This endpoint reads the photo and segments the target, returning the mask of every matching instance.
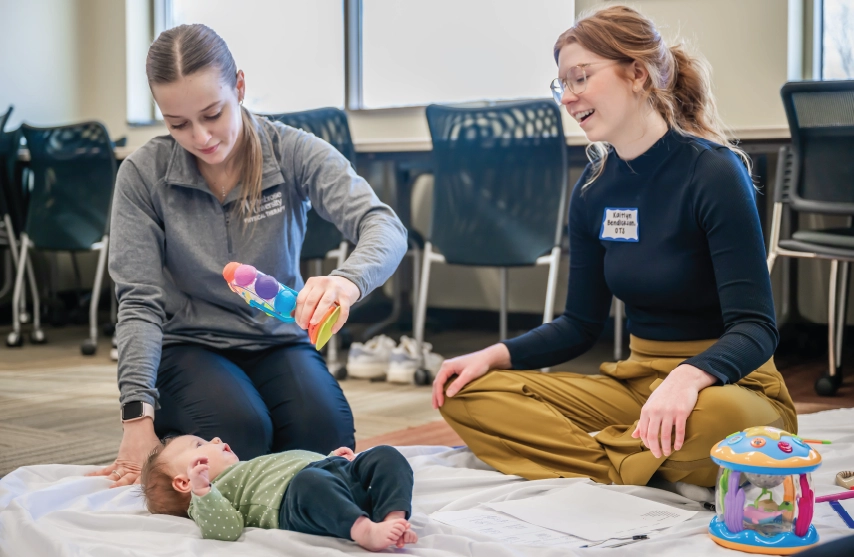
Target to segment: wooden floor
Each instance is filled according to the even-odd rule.
[[[106,463],[114,458],[121,437],[115,363],[109,360],[109,339],[102,339],[97,356],[87,357],[80,355],[79,343],[86,334],[82,326],[48,330],[49,344],[12,349],[0,345],[0,477],[21,465],[48,463]],[[430,388],[349,379],[340,383],[354,412],[358,451],[380,444],[401,445],[461,445],[462,441],[430,406]],[[836,397],[825,398],[816,396],[812,386],[825,364],[822,356],[809,359],[788,356],[777,359],[800,414],[841,407],[854,407],[854,381],[848,380]],[[449,357],[481,348],[497,340],[492,332],[462,331],[431,335],[436,352]],[[603,341],[584,357],[554,369],[595,374],[600,361],[612,359],[612,345]]]

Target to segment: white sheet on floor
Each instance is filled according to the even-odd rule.
[[[276,530],[247,529],[237,542],[203,540],[196,525],[188,519],[146,513],[137,487],[107,489],[108,479],[81,477],[94,466],[42,465],[21,468],[0,480],[0,555],[17,556],[202,556],[328,556],[367,553],[351,542]],[[486,536],[447,526],[428,517],[431,512],[486,508],[485,503],[539,496],[583,480],[562,479],[530,481],[496,472],[465,449],[454,450],[441,447],[402,447],[415,472],[413,527],[421,537],[417,545],[390,551],[426,557],[461,555],[477,557],[585,555],[595,550],[600,555],[711,556],[731,557],[736,554],[713,543],[705,533],[712,513],[703,511],[698,504],[674,493],[649,487],[613,486],[605,487],[686,510],[701,510],[694,518],[657,534],[654,538],[616,549],[580,549],[537,547],[504,544]],[[819,446],[825,463],[813,476],[818,496],[840,491],[833,482],[836,472],[854,467],[854,409],[829,411],[800,417],[802,436],[832,440],[834,444]],[[824,542],[852,533],[827,503],[817,505],[814,522]]]

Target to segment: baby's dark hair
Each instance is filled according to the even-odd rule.
[[[168,469],[168,463],[160,458],[163,451],[175,437],[165,440],[153,449],[144,462],[141,473],[140,480],[142,491],[148,511],[153,514],[165,514],[183,517],[187,518],[192,494],[176,491],[173,486],[173,478]]]

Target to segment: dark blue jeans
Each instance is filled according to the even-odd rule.
[[[160,438],[178,434],[193,434],[208,440],[217,437],[228,443],[241,460],[248,460],[261,455],[293,449],[301,449],[326,454],[342,446],[355,448],[353,414],[340,387],[328,371],[320,354],[309,343],[297,343],[256,351],[234,350],[215,350],[197,345],[170,345],[164,347],[156,382],[161,408],[155,412],[155,431]]]
[[[310,464],[294,476],[285,492],[279,517],[281,529],[317,535],[351,539],[350,530],[359,517],[366,516],[374,522],[380,522],[392,511],[403,511],[407,520],[410,516],[413,485],[413,471],[404,456],[391,446],[378,446],[359,454],[352,463],[341,457],[333,457]]]

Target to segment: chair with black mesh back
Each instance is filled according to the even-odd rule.
[[[427,107],[426,113],[433,144],[434,179],[433,204],[430,233],[425,243],[416,316],[415,333],[421,355],[431,264],[437,262],[458,265],[499,268],[501,279],[500,310],[500,338],[507,337],[507,268],[540,265],[549,265],[543,322],[552,321],[560,252],[560,244],[566,199],[568,162],[566,143],[559,109],[554,101],[520,102],[480,108],[463,108],[433,105]],[[415,381],[425,385],[431,378],[420,369]]]
[[[97,347],[97,312],[108,247],[108,219],[116,172],[116,160],[106,128],[98,122],[86,122],[67,126],[50,128],[21,127],[30,153],[30,170],[32,174],[32,186],[24,229],[20,236],[20,253],[13,298],[13,331],[7,338],[7,346],[18,346],[22,345],[21,328],[17,305],[23,290],[25,262],[29,261],[29,250],[62,251],[100,251],[90,305],[90,326],[89,337],[80,348],[84,355],[93,355]],[[40,328],[38,295],[33,298],[33,342],[44,342],[44,335]]]
[[[830,274],[828,304],[828,371],[815,384],[816,393],[825,396],[833,395],[842,383],[841,355],[846,316],[849,267],[854,258],[854,149],[854,81],[826,81],[822,82],[794,82],[785,84],[781,91],[792,140],[791,147],[780,148],[768,258],[769,273],[778,257],[824,259],[830,261]],[[784,210],[795,216],[801,213],[823,214],[846,218],[846,226],[820,229],[796,229],[788,239],[781,237]]]
[[[267,118],[281,122],[291,127],[304,130],[327,142],[344,155],[355,168],[355,151],[346,115],[342,110],[334,108],[322,108],[300,112],[266,115]],[[307,217],[307,228],[301,251],[301,260],[310,261],[314,264],[313,275],[322,275],[323,260],[327,258],[335,258],[339,267],[343,265],[347,257],[348,245],[342,234],[335,225],[319,216],[316,211],[310,210]],[[330,372],[338,378],[346,377],[346,372],[338,357],[338,339],[334,336],[328,344],[327,363]]]
[[[16,234],[20,235],[26,221],[26,210],[29,199],[29,172],[26,166],[19,161],[19,152],[22,140],[22,130],[19,128],[13,131],[0,134],[0,155],[3,159],[3,191],[12,224]]]
[[[3,128],[12,110],[11,106],[4,117],[0,119],[0,246],[8,248],[4,257],[4,283],[0,291],[0,300],[13,290],[14,278],[18,265],[19,245],[17,239],[22,229],[25,212],[25,197],[18,169],[18,154],[21,134],[19,129],[12,132],[4,132]],[[29,322],[30,316],[26,310],[26,291],[22,291],[18,307],[21,322]],[[37,296],[34,280],[29,282],[32,297]],[[32,274],[32,264],[28,263],[27,276]]]

